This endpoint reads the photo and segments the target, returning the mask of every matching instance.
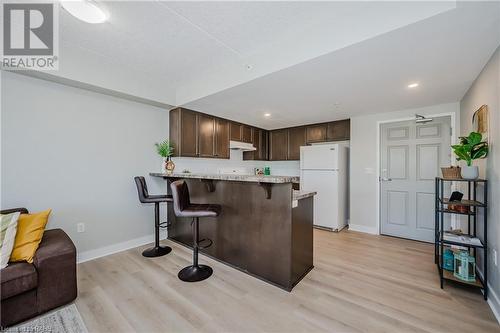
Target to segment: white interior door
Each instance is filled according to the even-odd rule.
[[[440,175],[440,167],[450,165],[451,157],[450,143],[451,139],[451,116],[435,118],[432,122],[417,124],[414,120],[381,125],[380,168],[380,209],[381,233],[389,235],[429,242],[434,242],[434,178]]]

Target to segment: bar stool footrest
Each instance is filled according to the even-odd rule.
[[[201,249],[205,249],[211,247],[213,245],[213,241],[211,239],[205,238],[201,240],[198,243],[198,248]],[[202,242],[207,242],[207,241],[209,242],[208,245],[201,245]]]

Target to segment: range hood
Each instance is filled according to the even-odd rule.
[[[243,142],[230,140],[230,149],[234,150],[249,151],[255,151],[256,149],[252,144]]]

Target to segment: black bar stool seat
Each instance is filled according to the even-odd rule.
[[[199,241],[199,218],[204,217],[217,217],[221,212],[221,205],[205,204],[195,204],[190,202],[189,191],[186,182],[182,180],[171,182],[170,188],[171,187],[172,192],[174,212],[177,217],[190,217],[194,219],[193,226],[193,265],[184,268],[177,274],[180,280],[188,282],[195,282],[204,280],[211,276],[213,272],[212,268],[206,265],[198,265]]]
[[[155,246],[151,248],[147,249],[142,252],[142,255],[146,257],[157,257],[165,255],[171,252],[172,250],[169,246],[160,246],[159,241],[160,218],[159,207],[159,203],[165,203],[172,202],[173,200],[171,195],[149,195],[147,187],[144,177],[138,176],[134,178],[138,191],[139,201],[142,203],[155,203]]]

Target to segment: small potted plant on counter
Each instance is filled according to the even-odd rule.
[[[174,151],[174,147],[172,145],[169,141],[170,140],[163,140],[165,141],[159,143],[155,143],[155,146],[158,154],[163,158],[162,165],[162,172],[172,173],[175,167],[175,163],[171,160],[171,156],[172,156]]]
[[[457,161],[462,160],[466,162],[467,166],[461,168],[461,175],[463,179],[474,180],[479,177],[479,173],[478,166],[472,166],[473,160],[487,157],[488,151],[488,144],[486,141],[482,141],[482,135],[476,132],[472,132],[466,137],[460,137],[460,144],[452,145],[454,152],[457,157]]]

